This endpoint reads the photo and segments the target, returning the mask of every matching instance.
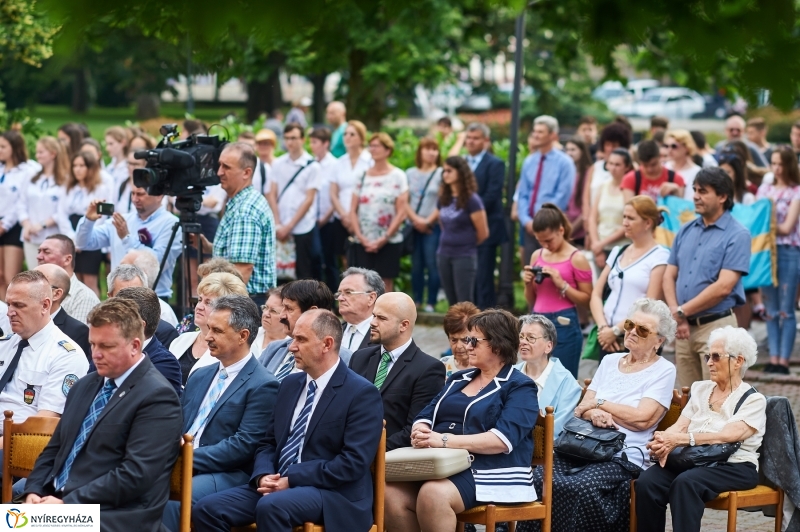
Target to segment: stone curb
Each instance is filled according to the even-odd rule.
[[[777,384],[783,384],[800,385],[800,376],[796,375],[775,375],[757,371],[747,371],[744,380],[748,382],[772,383]]]
[[[443,326],[444,314],[438,313],[418,312],[417,316],[416,325],[437,326]]]

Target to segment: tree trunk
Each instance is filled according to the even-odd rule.
[[[320,125],[325,123],[326,101],[325,103],[324,86],[328,75],[327,73],[310,75],[313,86],[313,98],[312,121],[314,125]]]
[[[71,110],[76,113],[85,113],[88,111],[89,103],[89,86],[88,73],[86,68],[79,68],[75,70],[74,80],[72,90],[72,95]]]
[[[158,94],[150,93],[142,93],[136,97],[136,118],[139,120],[145,120],[160,117],[160,99]]]
[[[263,68],[269,72],[266,81],[251,81],[247,83],[248,100],[246,105],[247,117],[247,122],[252,122],[258,119],[261,114],[269,114],[281,106],[283,102],[282,93],[280,82],[280,70],[285,60],[282,54],[275,52],[270,52],[265,59]]]
[[[385,106],[386,85],[382,83],[366,86],[362,73],[362,69],[367,63],[367,53],[361,50],[353,49],[349,56],[349,72],[347,102],[348,115],[354,118],[362,120],[370,131],[378,131],[386,111]]]
[[[269,91],[267,82],[263,81],[249,81],[247,84],[247,92],[248,96],[246,108],[247,117],[246,118],[247,122],[252,122],[258,119],[260,115],[269,112],[267,103],[269,99],[268,95]]]

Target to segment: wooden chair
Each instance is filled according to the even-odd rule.
[[[480,524],[485,525],[487,531],[494,531],[496,522],[509,522],[509,532],[516,532],[516,521],[543,520],[541,532],[550,532],[551,528],[553,461],[554,433],[554,410],[553,406],[546,406],[546,416],[539,416],[533,431],[534,449],[531,466],[543,466],[544,470],[541,500],[529,503],[502,505],[489,504],[476,507],[457,514],[457,532],[464,532],[464,523]]]
[[[588,388],[592,381],[592,379],[588,378],[584,380],[584,386],[582,389],[580,397],[578,403],[579,404],[581,403],[588,389]]]
[[[782,526],[784,491],[779,488],[774,488],[764,485],[758,485],[754,489],[721,493],[717,498],[706,503],[706,508],[728,511],[727,532],[735,532],[737,524],[737,509],[776,504],[775,527],[775,532],[781,532]]]
[[[385,464],[386,444],[386,435],[385,422],[375,459],[372,464],[371,471],[373,475],[373,486],[374,490],[373,501],[373,515],[374,523],[368,532],[384,532],[385,506],[386,468]],[[324,526],[308,522],[294,528],[294,532],[325,532]],[[253,532],[257,530],[256,525],[252,524],[244,527],[233,527],[231,532]]]
[[[180,447],[180,451],[176,462],[173,468],[170,479],[170,489],[169,500],[178,501],[180,504],[180,509],[179,532],[191,532],[192,486],[193,460],[193,437],[188,433],[183,436],[183,442]]]
[[[48,443],[58,423],[60,418],[32,416],[20,423],[13,423],[13,412],[8,410],[4,412],[5,418],[3,422],[3,469],[2,492],[2,504],[11,503],[14,477],[27,478],[32,471],[36,460]]]
[[[690,387],[682,387],[681,393],[677,390],[673,390],[673,398],[669,408],[665,415],[656,427],[656,431],[663,431],[672,426],[678,419],[689,400]],[[635,508],[636,503],[635,488],[635,480],[632,480],[630,487],[630,532],[636,532],[637,528],[637,520]]]

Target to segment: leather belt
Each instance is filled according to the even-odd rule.
[[[687,318],[687,322],[691,325],[697,326],[701,326],[726,317],[732,315],[733,312],[732,309],[728,309],[728,310],[713,314],[706,315],[694,318]]]

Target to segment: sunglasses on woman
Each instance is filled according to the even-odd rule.
[[[476,347],[478,342],[482,340],[487,340],[488,342],[488,339],[468,336],[461,339],[462,343],[466,345],[470,345],[473,349]]]
[[[634,323],[631,319],[626,319],[623,325],[623,329],[628,332],[630,332],[635,329],[637,336],[643,339],[647,338],[652,332],[647,326],[642,325]]]
[[[715,363],[719,362],[723,357],[731,358],[735,358],[734,357],[728,354],[720,353],[709,353],[711,354],[704,355],[704,359],[707,364],[709,360],[711,360]]]

